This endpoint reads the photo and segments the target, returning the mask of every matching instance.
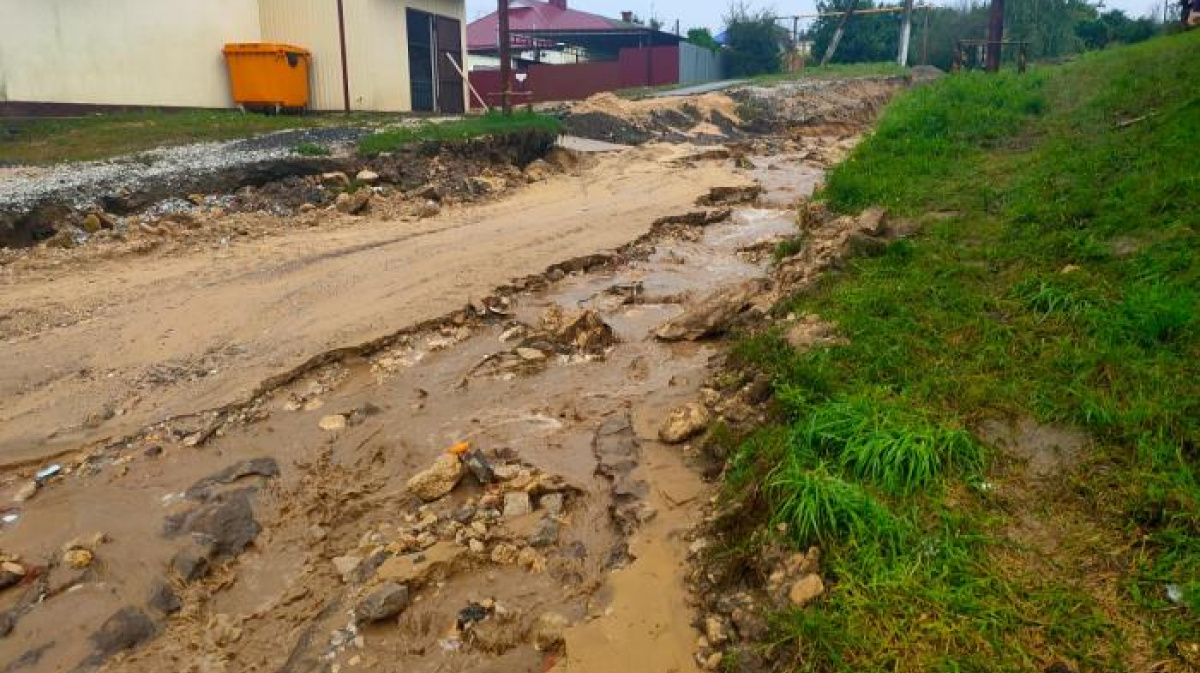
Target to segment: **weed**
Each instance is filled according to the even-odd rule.
[[[328,156],[332,153],[329,148],[319,144],[306,142],[299,144],[293,148],[293,152],[299,155],[307,157],[321,157]]]
[[[804,248],[804,241],[803,237],[791,237],[777,243],[773,251],[773,260],[777,263],[798,253]]]
[[[537,132],[557,134],[562,130],[562,122],[557,117],[531,112],[517,112],[509,116],[496,112],[490,112],[484,115],[443,122],[426,122],[370,135],[360,141],[358,148],[359,153],[365,156],[371,156],[393,151],[411,144],[428,141],[460,141],[481,137],[530,132]]]
[[[900,533],[897,523],[886,508],[862,488],[831,473],[825,464],[810,465],[809,456],[799,452],[791,452],[784,457],[783,463],[768,477],[767,490],[774,504],[774,522],[787,524],[790,535],[801,545],[820,543],[827,544],[837,540],[850,545],[875,541],[891,545],[899,541]]]

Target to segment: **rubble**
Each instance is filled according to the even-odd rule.
[[[530,639],[537,651],[548,651],[560,647],[564,641],[564,633],[569,624],[569,620],[560,614],[552,612],[547,612],[540,615],[534,623],[530,630]]]
[[[682,443],[704,431],[711,420],[711,415],[706,406],[699,402],[690,402],[672,411],[664,421],[659,430],[659,438],[664,442],[670,444],[677,444]]]
[[[655,336],[662,341],[694,341],[720,334],[728,330],[740,315],[764,295],[769,290],[769,282],[759,279],[753,279],[719,291],[687,308],[683,314],[669,321],[655,331]]]
[[[466,470],[457,456],[447,454],[443,454],[435,461],[431,467],[411,478],[406,484],[409,491],[426,502],[434,501],[450,493],[457,485],[462,478]]]
[[[356,623],[361,624],[371,623],[393,618],[398,615],[410,605],[410,597],[407,587],[393,582],[388,582],[375,590],[358,602],[354,611]]]

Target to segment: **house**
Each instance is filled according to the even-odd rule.
[[[609,18],[572,8],[567,0],[511,0],[509,11],[510,43],[516,74],[510,86],[521,102],[581,99],[599,92],[628,88],[689,83],[717,78],[722,69],[720,55],[687,43],[678,35],[634,22],[631,12],[624,12],[620,19]],[[498,70],[500,45],[498,13],[492,13],[471,23],[467,30],[467,44],[471,60],[470,81],[488,103],[496,102],[501,86]]]
[[[275,42],[300,46],[312,52],[312,110],[440,111],[459,112],[465,108],[466,84],[457,66],[465,67],[465,0],[0,0],[5,32],[0,44],[0,114],[33,114],[92,107],[228,108],[233,106],[222,49],[226,43]]]

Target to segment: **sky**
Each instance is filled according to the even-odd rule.
[[[690,27],[707,26],[718,32],[723,23],[722,17],[729,6],[728,0],[567,0],[572,8],[618,19],[622,10],[629,10],[641,17],[657,16],[667,27],[673,27],[676,20],[680,21],[683,31]],[[808,13],[814,11],[815,0],[780,0],[773,2],[762,0],[751,0],[747,3],[752,7],[767,7],[780,14]],[[1135,17],[1145,15],[1152,7],[1161,12],[1162,0],[1104,0],[1107,8],[1120,8]],[[468,20],[473,20],[496,10],[496,0],[467,0]],[[934,0],[935,4],[951,4],[943,0]],[[1173,9],[1176,0],[1171,0]]]

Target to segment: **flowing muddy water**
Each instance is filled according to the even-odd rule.
[[[45,486],[0,531],[3,552],[19,554],[28,571],[19,586],[0,593],[11,634],[0,640],[0,662],[13,662],[5,671],[89,671],[113,653],[108,669],[127,671],[693,671],[697,636],[684,582],[689,532],[712,493],[688,462],[691,449],[659,442],[658,430],[671,408],[695,399],[723,352],[717,344],[656,342],[653,330],[714,290],[765,274],[771,243],[797,232],[794,211],[780,207],[810,193],[822,170],[798,156],[776,156],[745,172],[766,187],[761,207],[736,207],[729,220],[704,227],[672,226],[625,250],[616,263],[571,274],[479,310],[491,319],[418,332],[376,354],[333,362],[267,395],[197,449],[150,430],[124,455],[100,457],[67,478]],[[422,504],[404,484],[459,441],[479,450],[496,470],[497,484],[466,475],[448,495]],[[544,316],[591,310],[610,326],[616,342],[602,353],[533,348],[520,334],[535,334]],[[362,618],[364,599],[399,584],[408,588],[407,608],[378,622]],[[82,548],[91,555],[74,569],[69,554]]]

